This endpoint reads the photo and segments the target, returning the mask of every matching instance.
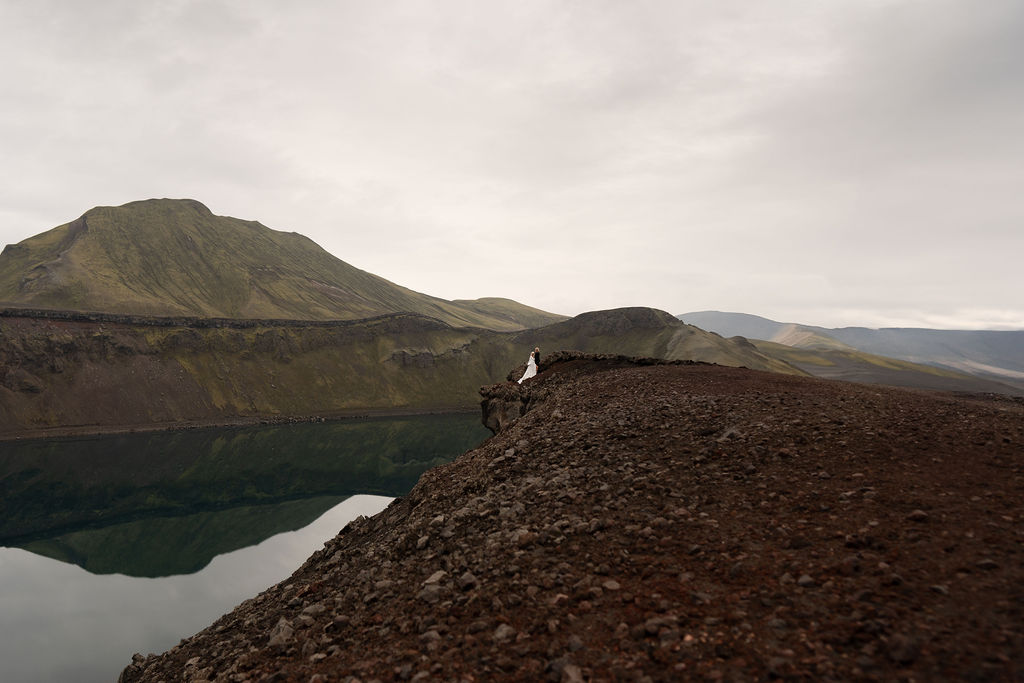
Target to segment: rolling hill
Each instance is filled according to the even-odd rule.
[[[872,329],[860,327],[830,328],[778,322],[755,315],[714,311],[702,311],[678,315],[681,320],[726,337],[737,336],[774,343],[770,345],[757,343],[759,349],[819,376],[848,378],[859,377],[858,381],[875,381],[900,385],[1024,394],[1024,331],[962,330],[941,330],[917,328],[892,328]],[[786,348],[817,352],[811,355],[796,353]],[[974,389],[968,389],[970,376],[975,378]],[[903,375],[899,377],[891,372],[898,368]],[[917,379],[908,384],[911,374],[918,375]]]
[[[7,247],[0,253],[0,306],[142,315],[304,320],[357,319],[392,313],[409,312],[430,316],[453,325],[512,330],[539,326],[566,319],[507,299],[449,301],[412,291],[343,262],[300,234],[275,231],[256,222],[214,215],[206,206],[194,200],[151,199],[114,207],[95,207],[76,220]]]

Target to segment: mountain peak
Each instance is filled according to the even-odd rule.
[[[97,207],[91,210],[92,211],[99,209],[133,209],[149,207],[156,207],[164,209],[191,210],[204,215],[213,215],[211,210],[204,204],[198,200],[187,198],[150,198],[152,199],[138,200],[130,202],[118,207]]]
[[[388,313],[411,312],[431,316],[456,326],[472,326],[509,330],[558,321],[561,317],[514,303],[503,305],[499,314],[492,313],[487,305],[462,305],[411,291],[345,263],[302,235],[274,230],[254,221],[214,215],[208,207],[195,199],[161,199],[140,200],[116,207],[99,205],[76,220],[6,248],[0,256],[0,303],[10,306],[126,314],[236,318],[269,318],[311,320],[364,318]]]

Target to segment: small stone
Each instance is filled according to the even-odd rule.
[[[903,584],[904,580],[902,576],[896,573],[891,573],[884,578],[883,581],[884,584],[890,586],[898,586]]]
[[[991,571],[999,568],[1000,566],[998,563],[990,558],[986,558],[976,563],[975,567],[976,566],[981,569]]]
[[[615,580],[610,579],[605,581],[600,585],[606,590],[609,591],[617,591],[621,589],[621,585]]]
[[[941,595],[945,596],[949,596],[949,591],[948,587],[940,584],[930,586],[930,590]]]
[[[561,683],[583,683],[584,679],[583,680],[582,672],[579,666],[572,664],[568,664],[562,669],[561,678]]]
[[[302,615],[317,616],[323,614],[327,610],[326,606],[321,603],[317,603],[308,606],[303,609],[301,613]]]
[[[514,538],[516,545],[520,548],[524,548],[534,543],[538,538],[538,534],[525,530],[521,530],[515,534]]]
[[[690,596],[694,604],[701,605],[710,603],[712,600],[712,595],[706,592],[695,591],[690,593]]]
[[[807,574],[802,574],[797,581],[797,583],[800,587],[807,588],[815,586],[816,584],[815,580],[811,576]]]
[[[440,599],[443,588],[437,584],[430,584],[425,586],[417,595],[418,598],[429,604],[436,604]]]
[[[573,634],[569,637],[567,645],[570,652],[575,652],[583,648],[584,644],[581,638],[577,634]]]
[[[477,585],[478,581],[476,577],[471,572],[467,571],[461,575],[457,581],[457,584],[461,590],[467,590]]]
[[[915,509],[907,515],[907,519],[911,521],[918,522],[925,522],[929,521],[930,517],[925,511],[919,509]]]
[[[515,629],[509,625],[503,623],[496,628],[493,634],[493,640],[496,642],[504,642],[512,638],[515,634]]]
[[[447,572],[443,570],[438,570],[429,577],[424,581],[424,585],[430,585],[439,583],[447,576]]]
[[[294,634],[294,630],[288,620],[283,617],[281,617],[275,626],[271,630],[269,634],[268,646],[277,646],[286,644],[291,640]]]

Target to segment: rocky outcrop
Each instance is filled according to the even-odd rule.
[[[481,405],[483,425],[496,434],[507,429],[527,412],[527,406],[530,400],[530,389],[519,385],[505,383],[481,388],[480,392],[482,397]]]
[[[523,385],[529,409],[478,448],[424,474],[413,490],[377,516],[352,522],[293,574],[162,655],[134,656],[121,681],[588,680],[617,681],[722,680],[1020,680],[1024,675],[1024,565],[1019,560],[1024,494],[1024,407],[1011,401],[957,398],[706,365],[647,365],[582,358],[549,368]]]
[[[533,378],[518,384],[518,378],[522,377],[526,367],[525,362],[509,372],[504,383],[480,387],[482,419],[483,425],[496,434],[507,429],[530,410],[532,406],[543,401],[547,394],[544,384]],[[574,351],[558,351],[542,357],[542,367],[538,376],[550,376],[572,371],[578,372],[585,368],[637,367],[655,365],[692,365],[707,364],[696,361],[633,357],[616,354],[597,354]]]

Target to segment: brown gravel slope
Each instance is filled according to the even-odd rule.
[[[534,381],[484,388],[485,397],[526,405],[528,412],[481,447],[425,474],[412,492],[375,517],[354,521],[293,575],[163,655],[136,658],[121,677],[125,681],[563,680],[1024,680],[1024,407],[1019,401],[915,392],[704,365],[634,365],[611,358],[550,363]]]

